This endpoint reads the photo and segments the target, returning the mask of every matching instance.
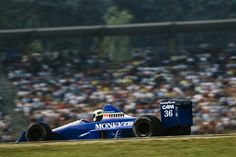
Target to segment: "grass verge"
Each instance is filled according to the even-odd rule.
[[[171,138],[167,139],[159,138],[116,140],[109,140],[87,141],[81,141],[57,142],[35,143],[13,144],[0,144],[0,157],[160,157],[158,156],[167,157],[181,157],[185,156],[190,157],[234,157],[236,153],[236,136],[232,136],[228,137],[221,136],[216,138],[215,137],[203,138]]]

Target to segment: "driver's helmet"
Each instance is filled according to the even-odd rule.
[[[99,109],[97,111],[96,109],[93,113],[93,120],[94,122],[101,121],[103,118],[103,110]]]

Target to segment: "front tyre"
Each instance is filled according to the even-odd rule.
[[[47,124],[40,122],[35,122],[37,123],[33,123],[30,125],[29,126],[26,131],[26,137],[27,141],[44,141],[49,139],[52,134],[52,130],[51,129]]]
[[[162,134],[162,124],[160,120],[156,117],[151,115],[145,115],[136,119],[133,126],[133,132],[136,137],[144,137],[157,136]]]

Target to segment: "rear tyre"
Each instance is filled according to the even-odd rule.
[[[136,137],[146,137],[162,135],[162,124],[160,120],[156,117],[151,115],[144,115],[144,116],[137,118],[135,122],[134,123],[133,128],[133,132]]]
[[[40,122],[35,122],[37,123],[33,123],[30,125],[29,126],[26,131],[26,139],[29,141],[43,141],[47,140],[51,137],[52,133],[52,132],[51,128],[47,124]]]

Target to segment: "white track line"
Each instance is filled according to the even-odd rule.
[[[0,144],[0,148],[8,145],[8,146],[12,145],[16,146],[18,145],[20,147],[24,145],[25,146],[33,146],[52,145],[71,145],[84,144],[103,143],[127,142],[127,141],[131,142],[150,141],[158,141],[177,140],[183,140],[202,139],[209,139],[228,138],[236,138],[236,133],[232,133],[230,134],[214,134],[200,135],[196,135],[178,136],[161,136],[155,137],[137,138],[128,138],[110,139],[91,140],[79,140],[61,141],[51,141],[37,142],[33,142],[15,143],[2,143]]]

